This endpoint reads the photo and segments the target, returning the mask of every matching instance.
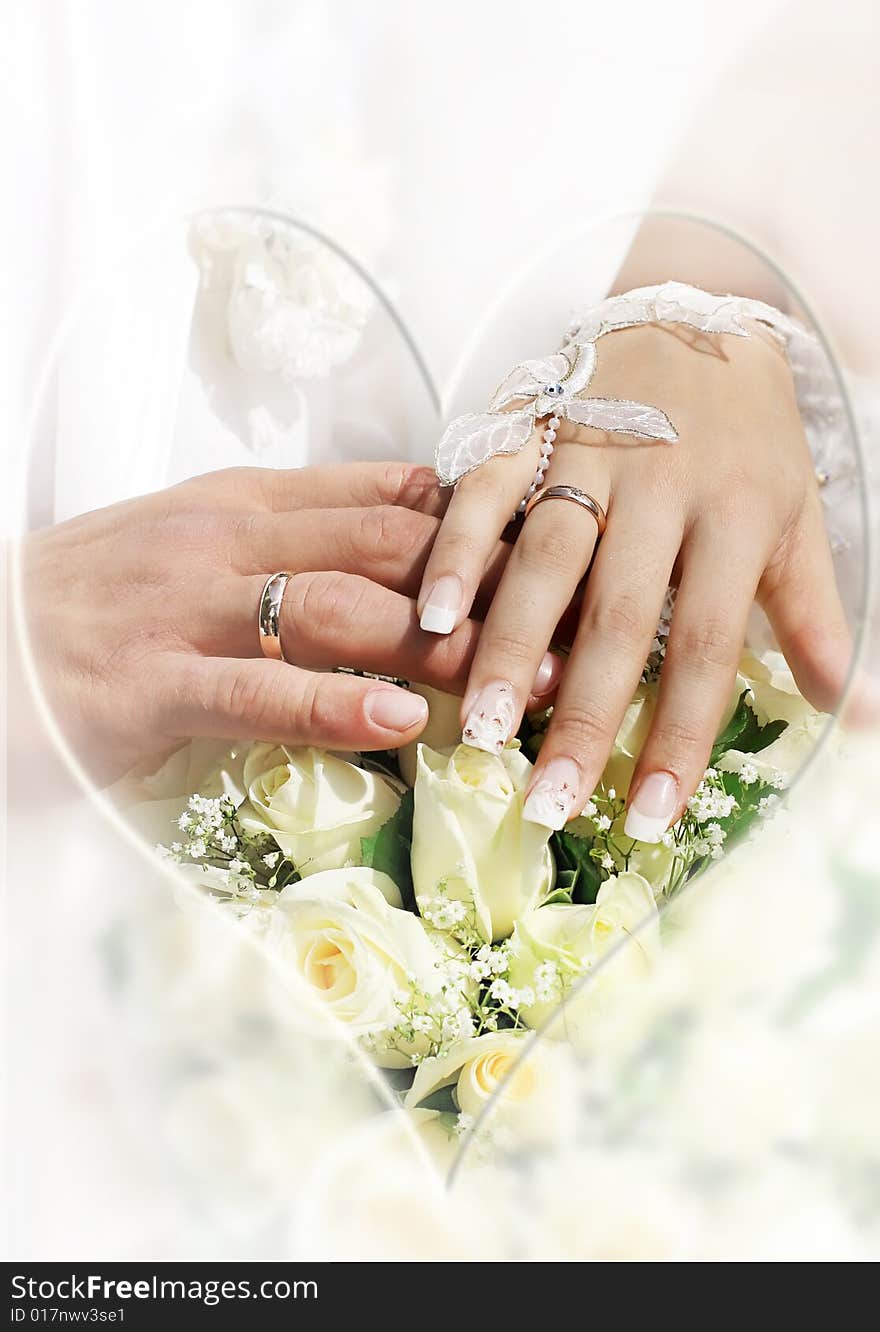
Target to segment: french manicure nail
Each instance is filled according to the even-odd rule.
[[[492,754],[499,753],[512,735],[516,720],[515,702],[512,685],[506,681],[498,681],[489,684],[480,691],[469,710],[462,732],[463,743]]]
[[[562,757],[551,760],[545,767],[527,795],[523,809],[523,819],[554,830],[562,829],[572,814],[577,800],[580,783],[580,773],[574,761],[568,758]]]
[[[424,631],[438,634],[447,635],[452,632],[462,608],[463,590],[460,579],[454,575],[440,577],[434,584],[420,615],[420,626]]]
[[[561,667],[560,659],[552,653],[546,652],[537,670],[531,689],[532,696],[539,697],[548,692],[555,681]]]
[[[418,724],[426,721],[428,716],[428,705],[425,698],[402,689],[385,689],[375,691],[367,696],[364,706],[367,718],[376,725],[385,729],[400,732],[406,731]]]
[[[640,783],[626,817],[624,828],[625,835],[638,841],[649,843],[658,843],[669,825],[678,797],[678,787],[675,778],[667,772],[656,772],[650,774]]]

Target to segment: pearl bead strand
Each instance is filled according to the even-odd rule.
[[[542,485],[553,452],[557,429],[560,424],[560,418],[554,415],[550,417],[543,432],[540,454],[540,458],[534,478],[525,496],[518,506],[517,513],[522,514],[530,500]]]

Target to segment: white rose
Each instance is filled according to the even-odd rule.
[[[646,683],[640,683],[625,713],[616,737],[612,751],[602,777],[602,787],[615,789],[619,797],[626,798],[637,761],[652,724],[657,703],[659,686],[657,680]],[[719,729],[726,725],[733,713],[738,699],[744,688],[752,688],[752,682],[741,678],[735,691],[731,694]]]
[[[641,874],[626,871],[603,882],[594,905],[551,904],[533,911],[518,922],[511,942],[510,983],[516,989],[530,988],[537,996],[534,1004],[519,1009],[523,1020],[534,1028],[543,1025],[580,979],[617,945],[622,945],[605,967],[570,998],[558,1023],[548,1028],[550,1036],[578,1041],[587,1034],[590,1023],[619,987],[634,984],[644,975],[659,946],[659,918],[651,886]]]
[[[749,691],[749,701],[761,726],[781,719],[787,722],[786,728],[776,741],[757,753],[747,753],[734,749],[729,750],[717,763],[721,771],[738,772],[746,765],[754,769],[760,779],[772,784],[780,775],[787,780],[793,777],[810,759],[828,721],[828,717],[816,711],[800,694],[784,658],[777,652],[765,652],[762,657],[746,652],[741,659],[738,679],[739,693],[745,688]]]
[[[304,877],[361,860],[361,838],[374,834],[395,812],[399,804],[399,793],[380,775],[366,771],[337,756],[313,748],[291,748],[260,743],[252,745],[244,763],[243,779],[248,798],[239,810],[239,824],[248,832],[269,834]]]
[[[626,710],[615,740],[612,752],[603,774],[602,783],[605,789],[614,788],[619,797],[626,798],[638,757],[650,729],[657,703],[658,687],[656,682],[640,683],[631,702]]]
[[[789,725],[777,740],[758,753],[746,753],[734,749],[727,752],[718,762],[717,767],[722,771],[738,773],[745,765],[753,768],[762,781],[773,784],[781,777],[786,784],[809,761],[828,721],[827,717],[814,713],[799,725]]]
[[[520,751],[511,747],[494,756],[461,744],[447,757],[420,745],[415,793],[412,852],[412,868],[417,901],[424,911],[439,898],[463,902],[473,909],[473,926],[486,942],[508,937],[519,915],[533,907],[553,886],[554,866],[549,847],[550,831],[522,819],[523,798],[533,767]]]
[[[783,719],[791,725],[800,726],[818,714],[799,692],[793,676],[782,654],[770,650],[759,657],[749,652],[744,653],[740,663],[739,672],[740,679],[750,691],[750,701],[760,724],[765,725],[769,722]]]
[[[452,1086],[459,1111],[475,1122],[500,1088],[497,1106],[502,1123],[520,1138],[541,1139],[567,1126],[574,1106],[569,1083],[570,1059],[568,1051],[535,1040],[530,1033],[508,1030],[488,1034],[458,1042],[447,1055],[423,1060],[403,1104],[410,1109],[416,1107],[434,1092],[445,1086]]]
[[[460,742],[461,736],[460,710],[461,698],[427,686],[413,685],[410,690],[425,698],[429,706],[429,718],[426,726],[417,740],[411,742],[398,751],[398,759],[401,773],[408,786],[413,787],[416,782],[419,744],[424,744],[433,750],[447,752]]]
[[[288,949],[298,974],[329,1013],[355,1036],[366,1039],[373,1059],[382,1067],[408,1066],[413,1049],[386,1048],[401,1015],[396,1000],[408,991],[411,977],[424,992],[434,992],[440,984],[442,956],[432,943],[420,918],[403,908],[399,891],[388,875],[361,866],[313,874],[307,880],[287,886],[280,895],[277,909],[287,915],[292,941]]]

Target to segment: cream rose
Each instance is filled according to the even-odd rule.
[[[269,834],[304,877],[361,861],[361,838],[373,835],[395,812],[399,803],[399,793],[382,777],[319,749],[252,744],[244,763],[243,780],[248,797],[239,811],[239,822],[246,832]]]
[[[793,677],[782,655],[777,652],[767,652],[760,657],[747,652],[741,659],[738,678],[739,694],[746,688],[749,692],[749,701],[761,726],[782,719],[788,724],[778,739],[754,755],[731,748],[716,765],[723,771],[738,772],[745,766],[752,768],[760,779],[772,784],[780,776],[788,781],[810,759],[828,721],[826,716],[817,712],[799,693]]]
[[[454,1087],[454,1099],[461,1113],[475,1121],[495,1095],[500,1092],[497,1104],[503,1123],[522,1137],[534,1139],[558,1132],[570,1117],[573,1105],[568,1080],[570,1062],[568,1052],[535,1040],[530,1033],[509,1030],[491,1033],[459,1042],[447,1055],[428,1059],[420,1064],[404,1103],[407,1108],[415,1108],[434,1092],[445,1086]]]
[[[296,971],[327,1011],[354,1035],[365,1039],[374,1060],[382,1067],[407,1067],[413,1049],[387,1048],[401,1016],[396,1000],[408,991],[411,978],[427,994],[436,991],[440,985],[442,956],[432,943],[420,918],[403,909],[399,890],[387,875],[362,866],[313,874],[307,880],[287,886],[280,895],[277,909],[285,914],[290,928],[290,942],[286,951],[292,955]]]
[[[647,683],[640,683],[626,710],[615,740],[612,752],[603,774],[602,784],[605,789],[614,788],[619,797],[626,798],[637,761],[652,724],[658,698],[659,682],[652,681]],[[727,724],[735,709],[738,699],[744,688],[753,688],[753,682],[740,677],[737,688],[731,695],[721,723],[721,728]]]
[[[463,902],[472,910],[474,930],[486,941],[508,937],[518,917],[535,905],[552,887],[554,872],[548,830],[522,819],[523,798],[533,767],[520,751],[511,747],[494,756],[461,744],[447,757],[420,744],[415,792],[412,852],[412,867],[417,903],[429,915],[434,904],[445,899]]]
[[[603,774],[602,783],[605,789],[614,788],[620,797],[626,797],[638,757],[650,729],[657,701],[658,687],[656,682],[639,684],[632,700],[626,710],[615,740],[612,752]]]
[[[799,692],[793,676],[782,654],[770,650],[761,656],[748,652],[744,653],[739,665],[740,694],[743,685],[749,690],[751,704],[761,725],[782,719],[791,725],[800,726],[818,714]]]
[[[649,882],[639,874],[626,871],[603,882],[594,905],[552,904],[533,911],[518,922],[511,942],[510,983],[515,989],[532,991],[535,1003],[519,1007],[521,1016],[531,1027],[541,1027],[581,978],[620,943],[613,960],[569,999],[562,1017],[547,1030],[552,1037],[578,1040],[587,1033],[589,1022],[616,989],[639,981],[659,948],[659,915]]]
[[[429,706],[429,719],[418,739],[401,748],[398,752],[398,760],[402,777],[411,788],[416,784],[419,745],[423,744],[436,751],[448,752],[460,742],[461,736],[460,710],[461,698],[427,686],[413,685],[410,690],[425,698]]]

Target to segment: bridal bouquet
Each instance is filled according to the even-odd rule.
[[[824,720],[803,701],[781,656],[744,654],[735,692],[701,784],[682,817],[657,845],[639,844],[623,834],[625,800],[635,761],[655,708],[663,646],[659,639],[626,715],[601,782],[582,815],[557,834],[522,819],[523,798],[550,713],[529,716],[516,739],[496,756],[459,744],[458,700],[427,689],[431,718],[420,742],[392,754],[339,754],[261,742],[229,746],[199,778],[198,788],[174,806],[176,827],[160,850],[224,910],[250,921],[308,993],[388,1075],[408,1108],[431,1110],[451,1134],[466,1131],[515,1064],[532,1032],[548,1023],[548,1035],[584,1043],[622,986],[638,985],[660,947],[660,908],[681,886],[717,859],[752,822],[774,809],[780,792],[811,752]],[[531,1102],[535,1070],[517,1064],[504,1096]],[[542,1043],[541,1077],[552,1074],[554,1041]]]

